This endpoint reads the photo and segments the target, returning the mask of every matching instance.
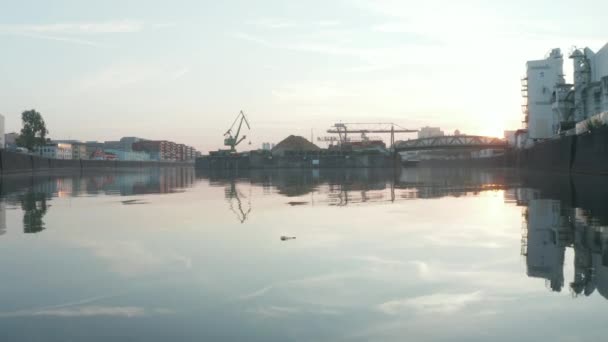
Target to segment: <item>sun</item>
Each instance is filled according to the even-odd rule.
[[[479,134],[483,136],[503,138],[504,134],[505,126],[503,120],[499,118],[493,118],[493,120],[486,118],[483,122],[479,130]]]
[[[504,136],[504,128],[502,127],[492,127],[490,128],[485,128],[481,131],[481,135],[491,137],[503,138]]]

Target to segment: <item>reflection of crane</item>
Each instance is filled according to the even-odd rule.
[[[246,140],[246,135],[244,135],[239,139],[240,134],[243,122],[246,124],[248,129],[250,129],[250,126],[247,120],[243,111],[240,111],[230,128],[228,129],[224,135],[225,136],[224,143],[225,146],[230,146],[230,152],[236,152],[236,146],[241,143],[245,138]],[[236,133],[233,137],[233,131],[235,124],[239,121],[238,127]]]
[[[231,179],[230,184],[230,188],[225,188],[225,195],[228,200],[230,206],[230,210],[235,214],[240,222],[243,223],[246,221],[248,216],[252,209],[251,206],[251,187],[249,197],[244,196],[236,187],[236,181],[233,179]],[[242,204],[241,197],[248,198],[248,209],[245,211]],[[237,204],[236,209],[234,206],[233,199],[235,199]]]

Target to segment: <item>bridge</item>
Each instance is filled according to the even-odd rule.
[[[492,137],[465,135],[460,135],[456,136],[440,136],[415,139],[403,141],[396,141],[394,145],[396,152],[412,151],[458,149],[469,149],[473,150],[486,149],[505,149],[507,146],[507,142],[503,139]]]

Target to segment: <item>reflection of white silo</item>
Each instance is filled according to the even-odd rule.
[[[530,277],[535,277],[547,279],[550,283],[551,290],[558,291],[562,289],[564,281],[563,270],[565,247],[559,243],[559,233],[555,230],[561,226],[560,213],[560,205],[559,201],[543,199],[534,199],[529,201],[528,207],[527,230],[527,252],[526,256],[527,274]]]
[[[608,299],[608,266],[603,261],[603,256],[597,254],[593,256],[595,282],[597,290],[604,298]]]
[[[573,240],[574,258],[573,262],[574,268],[574,273],[573,280],[570,284],[570,288],[575,295],[583,294],[587,296],[591,295],[595,290],[596,286],[593,274],[594,272],[594,262],[593,249],[595,230],[578,220],[575,225]]]

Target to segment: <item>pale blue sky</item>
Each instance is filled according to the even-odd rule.
[[[336,121],[392,121],[411,128],[431,125],[472,134],[499,134],[503,129],[520,128],[520,80],[527,59],[540,59],[553,47],[589,46],[596,51],[608,41],[608,28],[605,24],[608,1],[511,1],[498,3],[487,1],[210,1],[0,1],[0,111],[6,118],[6,131],[19,130],[21,110],[35,108],[44,116],[53,139],[110,140],[132,135],[155,139],[167,139],[190,144],[204,150],[220,148],[223,133],[241,108],[250,116],[252,147],[259,147],[263,141],[277,141],[292,133],[309,137],[311,127],[318,136]]]

